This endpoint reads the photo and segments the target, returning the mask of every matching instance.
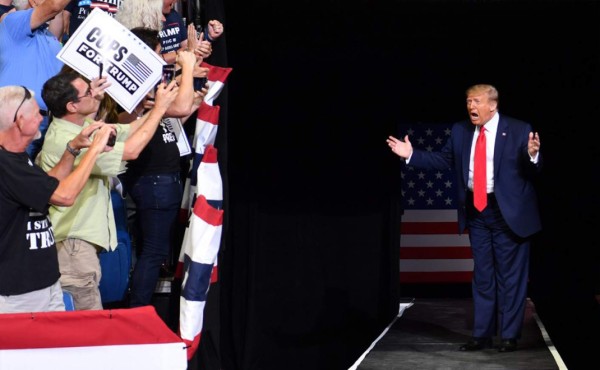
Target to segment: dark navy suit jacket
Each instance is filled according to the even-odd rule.
[[[542,164],[542,157],[540,152],[537,164],[532,163],[527,151],[528,141],[528,136],[532,129],[531,124],[500,114],[494,152],[494,194],[503,217],[510,229],[517,235],[521,237],[528,237],[541,230],[541,223],[536,192],[532,181],[541,168]],[[458,215],[459,233],[463,233],[467,226],[466,202],[468,189],[468,176],[470,155],[472,142],[476,126],[467,120],[456,123],[452,126],[451,136],[440,152],[430,152],[414,149],[409,162],[412,166],[431,169],[443,169],[454,168],[456,176],[458,193]]]

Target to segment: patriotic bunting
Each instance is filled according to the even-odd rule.
[[[218,128],[218,123],[220,108],[219,106],[211,106],[203,102],[198,111],[194,140],[192,144],[194,151],[194,155],[190,162],[190,170],[188,174],[184,188],[184,193],[180,211],[180,220],[184,225],[188,221],[190,210],[193,206],[193,200],[195,197],[197,182],[197,172],[199,165],[203,159],[205,148],[208,145],[214,145],[215,140]]]
[[[209,68],[208,77],[208,86],[209,84],[208,92],[204,99],[204,102],[209,105],[213,105],[214,100],[218,97],[224,86],[226,80],[228,76],[232,70],[232,68],[214,66],[209,64],[205,62],[202,62],[200,67]]]
[[[180,302],[179,335],[188,346],[187,359],[191,359],[198,348],[203,324],[204,310],[207,295],[211,281],[212,270],[218,254],[222,232],[223,210],[218,210],[211,206],[203,195],[199,195],[195,203],[189,226],[185,234],[183,244],[183,261],[178,265],[182,267],[183,278]]]
[[[125,368],[151,370],[187,370],[185,342],[169,329],[151,305],[137,308],[102,310],[91,310],[4,314],[0,315],[0,326],[2,333],[0,337],[0,369],[5,370],[40,369],[51,369],[72,370],[79,369],[94,370],[121,369]]]
[[[190,170],[186,179],[180,215],[186,226],[184,237],[176,271],[175,277],[182,280],[182,285],[180,301],[179,335],[187,345],[187,359],[191,360],[199,345],[203,324],[206,299],[211,284],[217,281],[216,265],[221,239],[223,216],[223,187],[217,158],[218,152],[214,146],[218,128],[220,107],[214,105],[224,86],[226,80],[232,69],[214,66],[203,62],[201,66],[209,68],[208,77],[208,92],[198,111],[194,136],[192,143],[194,155],[190,162]]]

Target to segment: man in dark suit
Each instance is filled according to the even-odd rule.
[[[458,349],[462,351],[480,350],[491,346],[493,336],[498,332],[501,338],[499,352],[510,352],[517,349],[517,340],[520,336],[526,306],[530,241],[531,237],[541,230],[541,224],[536,193],[533,183],[534,178],[541,168],[540,141],[538,134],[533,132],[530,124],[498,113],[498,92],[492,85],[480,84],[467,89],[466,105],[470,120],[453,124],[450,138],[440,152],[414,150],[407,134],[402,141],[392,136],[386,140],[391,150],[412,166],[430,169],[455,168],[458,193],[458,214],[459,234],[468,229],[474,263],[472,286],[474,309],[473,337]]]

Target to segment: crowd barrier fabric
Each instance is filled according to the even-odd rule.
[[[134,369],[155,370],[182,370],[187,368],[186,345],[179,337],[168,328],[151,305],[137,308],[109,310],[94,310],[6,314],[0,314],[0,370],[31,370],[35,369],[54,370],[130,370]]]

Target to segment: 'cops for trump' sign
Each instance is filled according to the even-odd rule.
[[[108,76],[108,81],[112,84],[105,91],[130,114],[144,96],[160,81],[162,74],[162,67],[165,63],[163,59],[126,28],[112,17],[99,9],[94,9],[74,33],[63,47],[57,56],[60,60],[91,80],[99,75],[100,64],[103,64],[103,75]]]

